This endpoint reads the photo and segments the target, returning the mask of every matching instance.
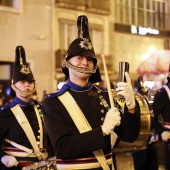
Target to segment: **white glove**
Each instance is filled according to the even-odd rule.
[[[125,75],[127,82],[118,82],[117,85],[116,91],[118,91],[117,95],[122,95],[125,99],[125,100],[127,107],[129,110],[135,108],[136,105],[135,102],[134,94],[131,83],[131,80],[129,76],[128,72],[125,72]]]
[[[1,158],[1,162],[8,168],[15,166],[17,166],[19,163],[16,159],[15,157],[6,155]]]
[[[121,119],[119,110],[115,107],[111,108],[106,114],[105,119],[102,126],[101,126],[103,133],[107,135],[111,133],[111,132],[115,126],[119,126],[120,124]]]
[[[169,131],[165,131],[163,132],[162,132],[161,136],[164,141],[168,141],[169,138],[170,140],[170,132]]]

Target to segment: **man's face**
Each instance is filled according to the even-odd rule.
[[[91,57],[77,56],[75,56],[71,58],[67,61],[70,63],[70,64],[77,67],[82,68],[85,70],[87,69],[88,70],[93,70],[94,68],[93,58]],[[69,70],[69,75],[71,78],[71,75],[75,75],[79,76],[83,78],[83,77],[85,78],[89,78],[91,74],[85,73],[81,73],[74,70],[70,68],[68,68]]]

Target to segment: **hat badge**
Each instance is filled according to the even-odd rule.
[[[20,63],[21,67],[20,71],[22,74],[26,74],[26,75],[31,73],[31,72],[30,68],[23,64],[23,60],[24,59],[20,58]]]
[[[25,65],[22,65],[21,68],[20,72],[23,74],[27,74],[25,75],[30,74],[31,70],[30,72],[30,68]]]
[[[83,38],[83,40],[82,42],[81,40],[79,45],[82,47],[80,48],[83,48],[87,50],[89,49],[90,51],[92,49],[92,45],[87,38]]]

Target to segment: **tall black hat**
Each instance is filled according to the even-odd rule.
[[[23,46],[17,46],[15,52],[15,64],[14,71],[12,77],[12,84],[16,83],[16,82],[25,80],[33,82],[31,81],[35,81],[34,77],[31,70],[28,66],[26,60],[25,50],[24,50]]]
[[[86,73],[90,73],[92,74],[89,79],[90,82],[93,83],[100,82],[101,80],[101,78],[99,70],[97,66],[97,59],[95,55],[94,48],[93,48],[89,33],[88,24],[88,18],[84,15],[82,15],[78,17],[77,22],[78,34],[78,38],[73,41],[70,45],[68,49],[67,53],[63,62],[62,67],[63,73],[67,76],[65,77],[69,77],[69,72],[67,67],[66,66],[70,67],[80,72],[84,72],[84,70],[78,67],[76,67],[72,65],[67,62],[68,60],[69,59],[74,56],[82,56],[89,57],[93,58],[93,60],[95,68],[92,70],[86,70]]]
[[[1,98],[0,102],[0,106],[3,104],[5,96],[4,97],[3,91],[2,84],[0,84],[0,100]],[[1,104],[1,102],[2,102],[2,103]]]
[[[143,95],[147,95],[148,93],[148,88],[144,87],[143,83],[143,79],[142,76],[139,76],[138,79],[138,84],[139,82],[138,89],[139,93]]]
[[[167,84],[170,83],[170,62],[169,65],[169,70],[167,78],[168,81]]]

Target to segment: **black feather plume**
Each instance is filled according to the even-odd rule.
[[[15,55],[16,53],[15,58],[15,67],[16,67],[22,64],[26,65],[26,58],[25,51],[23,47],[24,46],[17,46],[16,48]]]
[[[78,38],[86,38],[91,42],[90,36],[89,33],[88,22],[88,18],[84,15],[80,15],[77,20],[78,35]]]

